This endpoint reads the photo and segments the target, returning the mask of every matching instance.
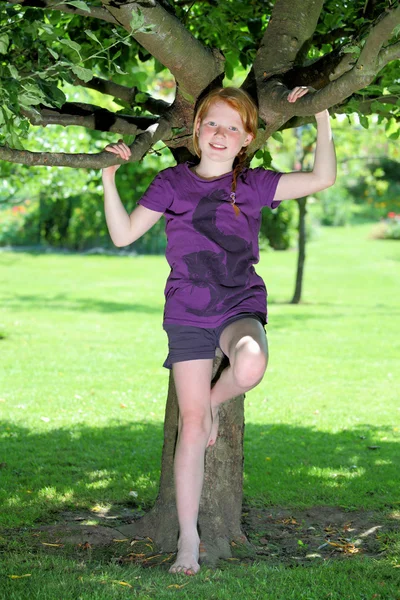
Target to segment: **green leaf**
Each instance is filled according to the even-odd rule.
[[[48,34],[49,35],[54,36],[55,32],[55,28],[51,25],[50,24],[40,23],[39,30],[39,32],[43,32],[42,31]]]
[[[80,55],[81,46],[75,42],[71,41],[73,40],[65,39],[61,39],[60,42],[61,43],[73,49]]]
[[[5,138],[6,144],[13,148],[20,150],[24,149],[19,137],[16,133],[15,130],[11,130]]]
[[[399,137],[400,133],[400,129],[395,132],[394,132],[388,136],[388,139],[397,140]]]
[[[147,94],[143,93],[140,92],[135,95],[135,102],[141,103],[146,102],[146,101],[148,98]]]
[[[45,97],[42,90],[35,84],[29,83],[23,86],[21,94],[18,95],[18,99],[20,104],[28,107],[32,105],[36,105],[41,103],[45,101]]]
[[[363,128],[368,129],[369,127],[369,123],[368,119],[365,115],[361,115],[360,113],[359,117],[360,123],[361,124]]]
[[[86,35],[97,43],[102,47],[103,47],[102,44],[97,37],[92,31],[86,29],[85,31]]]
[[[154,59],[154,72],[157,74],[165,69],[165,67],[161,62],[156,59]]]
[[[0,35],[0,53],[2,54],[6,54],[9,43],[9,37],[7,34],[4,34]]]
[[[59,56],[57,52],[56,52],[50,48],[47,48],[49,52],[53,57],[54,58],[56,59],[54,60],[58,60]]]
[[[186,131],[186,127],[173,127],[171,130],[174,136],[178,135],[185,132]]]
[[[14,79],[20,79],[20,77],[18,71],[15,67],[14,65],[9,64],[8,67],[9,70],[11,75]]]
[[[91,70],[81,67],[77,65],[75,65],[71,67],[71,69],[79,78],[85,82],[86,82],[90,81],[93,77],[94,76]]]
[[[262,150],[258,150],[255,155],[256,158],[258,159],[262,159],[263,157],[263,152]]]
[[[119,65],[114,64],[113,64],[115,71],[120,74],[125,75],[128,73],[124,71],[118,66]]]
[[[136,10],[138,11],[132,10],[132,17],[130,22],[130,26],[132,31],[132,33],[136,31],[140,30],[144,23],[144,17],[140,9]]]
[[[351,45],[353,46],[349,46],[342,49],[342,52],[345,53],[356,54],[354,55],[359,56],[361,52],[361,49],[357,46]]]
[[[400,33],[400,24],[398,25],[394,28],[394,29],[392,33],[392,36],[397,37]]]
[[[228,79],[233,79],[234,75],[234,70],[233,66],[230,62],[226,61],[225,64],[225,74]]]
[[[82,0],[69,0],[69,1],[65,3],[73,6],[79,9],[87,12],[90,13],[90,7]]]
[[[279,132],[275,132],[272,134],[272,138],[279,142],[283,143],[283,138],[281,133]]]
[[[55,83],[46,82],[42,80],[39,85],[41,89],[44,93],[46,97],[46,104],[56,107],[61,107],[66,101],[66,97],[64,93],[59,89]]]
[[[269,151],[269,150],[265,149],[263,153],[263,166],[266,168],[270,167],[272,162],[272,157]]]

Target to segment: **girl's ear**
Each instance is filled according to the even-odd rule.
[[[254,137],[251,133],[247,134],[247,135],[243,144],[243,146],[248,146],[254,138]]]

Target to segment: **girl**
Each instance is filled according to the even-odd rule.
[[[167,246],[166,257],[171,268],[165,290],[164,328],[168,336],[169,354],[163,366],[172,368],[178,399],[180,417],[174,467],[177,509],[180,529],[176,561],[169,572],[192,575],[199,571],[199,540],[197,522],[204,472],[204,455],[207,447],[215,443],[218,430],[218,408],[220,404],[253,389],[261,380],[267,367],[268,349],[264,326],[267,321],[266,288],[252,266],[258,262],[258,237],[262,206],[276,208],[282,200],[303,197],[333,185],[336,174],[336,160],[327,110],[317,114],[317,140],[314,166],[312,172],[277,173],[259,168],[245,169],[246,149],[257,133],[258,116],[255,104],[245,92],[236,88],[212,90],[199,104],[194,121],[194,148],[200,160],[197,164],[185,163],[162,171],[155,179],[130,215],[124,210],[115,183],[116,166],[105,168],[103,174],[106,220],[112,240],[117,247],[131,244],[152,227],[164,214],[166,221]],[[217,346],[229,359],[229,364],[211,391],[212,364]],[[120,142],[106,146],[106,150],[128,160],[131,154],[128,145]],[[308,88],[296,87],[287,96],[290,103],[307,93]]]

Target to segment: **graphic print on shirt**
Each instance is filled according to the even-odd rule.
[[[252,244],[237,235],[225,235],[217,226],[217,211],[220,206],[229,202],[226,192],[222,190],[215,190],[210,196],[206,196],[201,199],[193,214],[192,223],[195,230],[218,245],[221,249],[219,253],[207,250],[190,253],[182,257],[186,264],[188,269],[189,280],[194,287],[208,288],[210,297],[209,304],[201,309],[187,307],[187,312],[197,315],[202,315],[206,312],[210,315],[218,315],[224,312],[228,308],[225,301],[234,294],[236,302],[247,297],[246,286],[251,270],[249,266],[253,253]],[[236,218],[234,214],[232,209],[232,218]]]

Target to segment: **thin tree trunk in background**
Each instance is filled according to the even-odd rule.
[[[296,278],[295,289],[293,297],[291,301],[292,304],[297,304],[301,301],[303,278],[306,253],[306,216],[307,210],[306,206],[307,202],[307,197],[299,199],[297,201],[299,209],[298,238],[298,256]]]

